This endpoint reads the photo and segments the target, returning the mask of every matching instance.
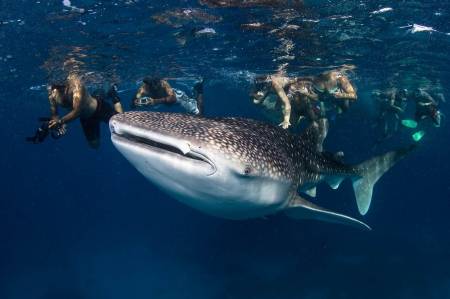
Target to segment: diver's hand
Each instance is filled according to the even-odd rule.
[[[291,124],[290,124],[289,120],[286,120],[279,124],[279,126],[280,126],[284,129],[288,129]]]
[[[67,132],[67,125],[65,124],[61,124],[60,127],[59,127],[56,129],[58,133],[59,136],[65,135]]]
[[[57,127],[62,125],[60,119],[56,118],[51,120],[50,120],[48,124],[48,128],[51,129],[57,128]]]
[[[140,98],[136,98],[133,102],[135,107],[136,106],[151,106],[155,104],[155,100],[153,98],[147,97],[142,97]]]
[[[296,92],[297,92],[302,95],[309,96],[310,94],[307,88],[306,87],[302,87],[297,89],[296,88]]]

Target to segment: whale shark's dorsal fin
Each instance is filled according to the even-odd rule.
[[[305,144],[315,149],[319,152],[323,152],[323,143],[327,135],[328,131],[328,119],[323,118],[319,120],[314,122],[306,129],[304,131],[300,136],[301,141]]]
[[[296,219],[310,219],[319,220],[327,222],[343,224],[348,225],[366,230],[372,230],[369,226],[362,222],[358,220],[348,216],[327,210],[309,202],[297,195],[296,195],[285,209],[285,214],[290,217]]]

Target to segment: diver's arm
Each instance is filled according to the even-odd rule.
[[[394,105],[390,105],[392,106],[390,107],[398,112],[404,112],[404,110],[400,107],[396,105],[392,104]]]
[[[429,102],[434,105],[437,105],[436,99],[435,101],[434,98],[427,92],[423,90],[420,91],[422,97],[426,99]]]
[[[291,109],[291,105],[289,99],[286,94],[281,83],[280,84],[279,80],[273,79],[272,82],[272,86],[283,104],[283,121],[280,125],[285,129],[287,129],[290,125]]]
[[[59,117],[58,113],[57,106],[56,102],[53,96],[49,96],[50,107],[51,117],[52,120],[57,120]]]
[[[357,99],[357,95],[355,90],[350,82],[347,78],[343,76],[338,79],[338,83],[341,91],[337,92],[333,94],[334,97],[340,99],[344,98],[346,99],[355,100]]]
[[[113,104],[115,105],[113,106],[115,111],[118,113],[122,113],[124,112],[123,110],[123,106],[122,108],[121,102],[117,102]]]
[[[83,102],[86,97],[87,96],[86,91],[83,86],[80,85],[82,84],[75,84],[73,90],[73,110],[68,113],[60,119],[60,123],[63,124],[70,122],[76,119],[80,116],[83,105]]]
[[[401,107],[396,105],[396,97],[398,96],[397,92],[394,91],[389,94],[389,107],[394,110],[401,113],[401,112],[405,112],[404,111]]]
[[[301,95],[306,97],[310,99],[315,101],[319,99],[319,96],[315,93],[311,91],[313,89],[311,88],[307,88],[306,86],[302,86],[294,91],[298,92]]]
[[[163,88],[167,95],[168,96],[156,99],[152,99],[152,105],[163,104],[172,104],[176,102],[176,97],[174,92],[172,88],[167,81],[163,80],[161,84]]]
[[[308,93],[307,96],[311,99],[315,101],[317,101],[319,99],[319,95],[315,93]]]

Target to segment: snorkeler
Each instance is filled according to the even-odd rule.
[[[319,100],[336,106],[339,114],[347,110],[348,110],[351,101],[357,100],[357,94],[355,88],[347,76],[346,72],[354,69],[354,66],[344,65],[341,68],[324,72],[311,78],[312,83],[314,88],[310,92],[310,97],[317,96]]]
[[[171,87],[167,80],[155,77],[145,77],[143,81],[132,101],[132,107],[139,106],[139,107],[146,106],[152,106],[162,104],[169,105],[178,104],[184,108],[189,113],[196,115],[203,115],[203,80],[194,84],[193,91],[194,97],[190,97],[183,91]]]
[[[405,89],[390,88],[382,92],[378,91],[374,91],[372,94],[375,99],[379,103],[380,111],[378,119],[378,124],[382,125],[383,131],[383,137],[380,139],[385,139],[391,136],[398,131],[401,118],[402,114],[404,113],[407,106],[407,101],[408,91]]]
[[[441,123],[441,118],[442,114],[438,108],[439,103],[426,91],[420,88],[419,87],[413,95],[416,105],[415,119],[418,122],[422,121],[426,119],[430,119],[435,127],[439,127]]]
[[[291,117],[291,103],[288,97],[287,92],[291,84],[295,82],[295,79],[280,74],[272,75],[257,77],[255,80],[255,85],[254,90],[251,94],[254,104],[262,104],[267,106],[270,102],[274,109],[280,102],[282,106],[283,121],[279,124],[283,129],[287,129],[292,124],[290,123]]]
[[[302,78],[298,78],[295,82],[290,85],[288,92],[288,96],[291,102],[294,113],[298,116],[297,125],[302,119],[306,119],[310,122],[316,122],[320,119],[326,118],[326,113],[324,103],[319,101],[319,97],[314,91],[314,87],[312,82],[308,80],[303,80]]]
[[[85,136],[89,144],[93,148],[98,148],[100,144],[100,122],[108,123],[109,119],[115,114],[124,112],[117,93],[117,88],[114,84],[106,95],[112,99],[113,107],[108,103],[104,97],[99,96],[95,97],[89,94],[80,77],[76,74],[72,74],[63,82],[53,83],[48,86],[48,91],[51,114],[51,119],[48,125],[48,129],[65,128],[66,124],[78,118],[79,118]],[[58,106],[70,110],[67,114],[60,118],[58,115]]]

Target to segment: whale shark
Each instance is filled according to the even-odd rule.
[[[367,213],[371,203],[373,188],[380,177],[412,149],[408,148],[388,152],[356,165],[344,164],[342,155],[331,154],[322,150],[322,144],[324,137],[319,125],[315,123],[298,135],[292,133],[267,123],[245,118],[208,118],[184,114],[157,112],[141,112],[135,111],[118,114],[112,117],[109,123],[112,142],[117,149],[138,171],[159,188],[184,204],[213,216],[229,219],[243,219],[256,218],[278,213],[284,213],[291,218],[300,219],[314,219],[334,223],[346,224],[364,229],[370,229],[368,225],[355,218],[323,208],[306,199],[305,195],[316,196],[316,186],[323,181],[327,182],[333,189],[337,189],[342,181],[348,177],[352,182],[359,211],[362,215]]]

